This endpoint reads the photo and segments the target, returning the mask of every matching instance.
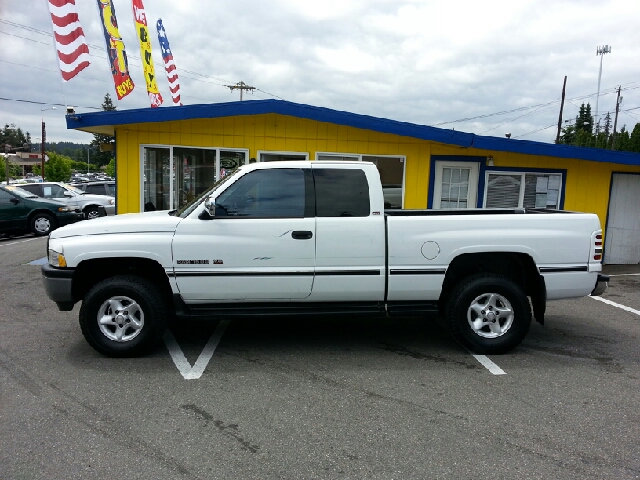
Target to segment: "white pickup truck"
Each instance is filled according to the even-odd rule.
[[[533,317],[542,324],[547,300],[602,294],[609,279],[602,274],[602,233],[597,215],[539,210],[384,210],[383,191],[376,166],[366,162],[261,162],[242,167],[216,184],[202,196],[179,210],[119,215],[66,226],[51,233],[47,247],[49,263],[41,268],[46,292],[62,311],[70,311],[76,302],[82,301],[78,320],[85,338],[98,351],[109,356],[138,356],[161,337],[170,316],[217,319],[234,316],[298,316],[322,314],[420,316],[432,322],[439,313],[457,339],[476,352],[496,354],[510,351],[524,339]]]

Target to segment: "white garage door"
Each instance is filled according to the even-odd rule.
[[[605,254],[604,263],[609,264],[640,264],[640,175],[615,173],[613,174],[605,240]]]

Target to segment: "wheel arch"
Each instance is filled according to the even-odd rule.
[[[445,276],[439,301],[439,308],[443,313],[449,297],[457,284],[464,278],[475,274],[490,273],[506,277],[520,286],[527,296],[531,297],[536,320],[543,323],[544,307],[546,300],[546,289],[544,285],[544,279],[539,273],[534,260],[531,256],[525,253],[502,251],[494,252],[472,253],[462,254],[454,258],[447,269]]]
[[[149,280],[158,288],[163,298],[172,299],[172,291],[169,279],[164,268],[158,261],[147,258],[139,257],[111,257],[109,258],[99,258],[83,260],[77,266],[73,277],[72,294],[74,299],[81,300],[93,286],[105,279],[118,275],[134,275]],[[166,305],[170,306],[169,300]]]
[[[35,215],[43,213],[48,215],[54,219],[55,220],[57,220],[56,214],[50,210],[45,208],[39,208],[31,211],[27,216],[27,222],[30,223],[32,219]]]

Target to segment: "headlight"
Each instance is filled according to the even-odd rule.
[[[72,210],[68,207],[58,207],[58,212],[68,212]]]
[[[65,259],[63,254],[59,252],[57,252],[49,248],[48,253],[48,260],[50,265],[54,267],[65,267],[67,266],[66,259]]]
[[[109,205],[115,205],[115,200],[113,199],[109,199],[108,201]]]

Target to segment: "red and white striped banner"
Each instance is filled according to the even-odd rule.
[[[76,9],[75,0],[47,0],[52,21],[56,49],[59,61],[59,65],[62,77],[64,81],[68,81],[89,65],[89,51],[82,27],[81,27]]]
[[[180,106],[182,105],[181,101],[180,84],[173,57],[163,24],[161,19],[158,19],[156,26],[158,34],[158,38],[161,49],[162,55],[165,65],[165,69],[170,89],[172,96],[173,104]]]

